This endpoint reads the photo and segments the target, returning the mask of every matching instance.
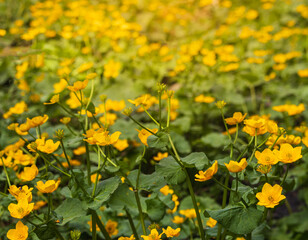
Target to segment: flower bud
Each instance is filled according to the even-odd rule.
[[[222,109],[226,104],[226,102],[222,100],[223,101],[218,101],[214,104],[218,107],[216,108]]]

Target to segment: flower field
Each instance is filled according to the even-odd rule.
[[[308,111],[308,2],[303,0],[52,0],[0,0],[0,232],[0,240],[52,239],[69,240],[87,239],[152,240],[168,239],[211,240],[306,240],[308,235]]]

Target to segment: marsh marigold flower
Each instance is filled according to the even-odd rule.
[[[258,162],[258,164],[267,165],[274,165],[279,161],[276,155],[274,152],[267,148],[265,149],[264,149],[262,153],[258,151],[255,152],[255,157],[257,158]]]
[[[246,168],[248,164],[246,160],[246,158],[242,158],[240,162],[235,161],[231,160],[230,161],[228,164],[226,162],[225,165],[230,172],[236,173],[242,171]]]
[[[206,96],[202,94],[200,95],[196,97],[195,96],[195,100],[194,98],[195,102],[204,103],[211,103],[215,101],[215,98],[210,96]]]
[[[196,218],[196,212],[194,208],[190,209],[180,210],[179,213],[190,219]]]
[[[148,137],[152,135],[153,134],[148,131],[144,129],[140,130],[136,130],[139,132],[138,136],[140,140],[144,145],[148,146],[147,141]],[[158,129],[154,128],[156,129],[149,129],[151,132],[156,133],[158,132]]]
[[[134,235],[129,236],[131,237],[121,237],[117,240],[135,240],[135,239]]]
[[[211,228],[215,227],[217,223],[218,222],[214,219],[210,217],[207,221],[206,224],[206,226],[209,226]]]
[[[38,181],[36,187],[40,192],[45,193],[51,193],[55,191],[58,187],[60,183],[60,180],[54,181],[56,180],[49,180],[44,183],[42,182],[44,181]]]
[[[87,79],[83,81],[77,81],[72,85],[74,86],[67,86],[68,89],[73,92],[76,92],[83,89],[87,87],[88,83],[89,80]]]
[[[58,103],[60,98],[59,99],[59,94],[54,95],[52,98],[51,98],[49,102],[44,103],[44,105],[51,105],[57,103]]]
[[[19,179],[21,179],[23,181],[30,181],[34,179],[38,174],[38,169],[34,163],[31,167],[26,167],[25,166],[24,171],[17,175]]]
[[[275,149],[274,152],[274,153],[281,162],[286,163],[292,163],[302,158],[301,151],[302,147],[297,147],[293,148],[290,144],[286,143],[287,144],[282,144],[279,151]]]
[[[34,204],[35,203],[29,203],[26,197],[26,194],[21,194],[25,196],[19,200],[17,204],[11,203],[8,207],[8,209],[12,217],[16,218],[21,219],[27,215],[33,210]]]
[[[262,189],[262,192],[257,193],[256,196],[256,198],[260,201],[256,204],[259,205],[264,206],[267,208],[274,208],[277,204],[278,206],[279,202],[286,198],[284,195],[281,195],[282,189],[282,187],[277,184],[276,184],[273,186],[267,183],[265,183]]]
[[[18,221],[18,223],[16,225],[16,229],[10,229],[7,233],[7,238],[11,240],[26,240],[28,237],[28,227],[25,225],[20,221]]]
[[[15,185],[11,185],[9,189],[7,190],[9,191],[11,195],[13,195],[16,199],[18,201],[22,198],[26,197],[29,203],[32,201],[32,192],[33,188],[29,188],[27,185],[21,186],[23,187],[18,187]],[[24,194],[26,195],[23,195]]]
[[[216,159],[212,166],[205,171],[206,172],[200,171],[199,172],[199,173],[194,176],[196,177],[195,181],[197,181],[201,182],[206,181],[212,178],[215,173],[216,175],[218,168],[218,163]]]
[[[226,123],[230,125],[234,125],[242,122],[245,118],[247,114],[246,112],[244,115],[240,112],[235,112],[233,115],[233,117],[227,118],[225,119]]]
[[[173,217],[172,222],[176,224],[180,224],[184,222],[185,220],[185,218],[178,216],[174,216],[174,219]]]
[[[118,150],[121,151],[125,150],[128,146],[129,147],[128,141],[125,139],[124,140],[118,139],[118,141],[112,145]]]
[[[168,225],[167,229],[164,229],[163,227],[163,233],[165,234],[167,238],[178,237],[180,234],[181,229],[179,228],[174,229],[169,226]]]
[[[164,153],[158,152],[157,156],[155,156],[152,158],[156,161],[159,161],[163,159],[163,158],[167,158],[168,156],[168,152]]]
[[[170,188],[168,185],[166,185],[160,189],[160,191],[163,195],[167,196],[168,194],[172,194],[175,192],[171,189]]]
[[[150,234],[148,236],[142,235],[140,236],[145,240],[159,240],[161,239],[161,235],[164,233],[159,234],[157,230],[156,229],[152,229]]]
[[[118,228],[117,230],[118,223],[114,221],[110,220],[108,220],[106,224],[105,228],[109,235],[109,236],[113,236],[118,234]]]
[[[45,153],[50,154],[57,150],[60,144],[60,142],[58,141],[54,143],[52,139],[50,139],[46,141],[44,145],[41,145],[37,147],[38,150]]]

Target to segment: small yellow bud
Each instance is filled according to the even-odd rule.
[[[222,109],[226,104],[226,102],[222,100],[223,101],[218,101],[214,104],[218,107],[216,108]]]
[[[58,129],[55,133],[57,138],[60,140],[64,138],[64,133],[63,129]]]
[[[132,108],[127,108],[125,109],[124,109],[122,113],[127,116],[130,116],[133,110]]]

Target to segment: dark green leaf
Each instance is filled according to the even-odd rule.
[[[216,220],[224,227],[228,230],[236,234],[247,234],[252,232],[259,224],[264,213],[251,206],[247,208],[240,206],[232,206],[224,209],[211,211],[205,211],[204,214],[207,217],[211,217]]]
[[[185,157],[181,159],[185,166],[190,168],[195,167],[199,170],[201,170],[205,168],[209,163],[209,161],[206,155],[202,152],[194,152]]]
[[[163,159],[155,166],[155,167],[157,174],[159,174],[165,178],[168,183],[173,184],[177,184],[183,182],[185,179],[185,174],[181,167],[173,158],[174,157],[168,157]]]
[[[162,219],[166,212],[164,204],[159,200],[157,199],[149,199],[145,201],[147,206],[147,211],[149,218],[153,221],[158,222]]]
[[[168,136],[167,134],[163,132],[159,132],[156,137],[156,135],[150,135],[147,140],[148,146],[153,148],[157,148],[160,149],[166,147],[168,144]]]
[[[70,199],[66,199],[55,211],[57,215],[57,216],[61,216],[63,217],[63,221],[61,225],[63,225],[68,222],[78,217],[85,216],[86,214],[86,207],[79,199],[73,198],[68,198]]]

